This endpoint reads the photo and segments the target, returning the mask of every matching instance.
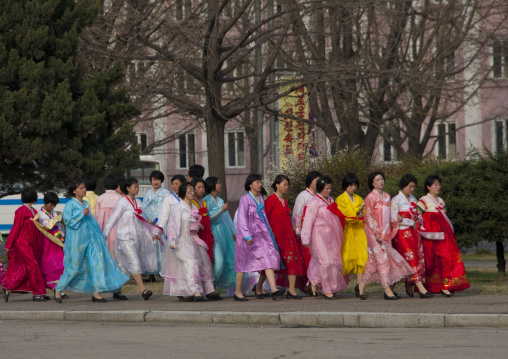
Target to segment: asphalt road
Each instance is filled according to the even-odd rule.
[[[348,329],[311,327],[237,326],[216,324],[212,325],[121,323],[38,322],[2,321],[0,325],[0,357],[12,359],[23,358],[150,358],[257,358],[370,358],[409,358],[428,357],[472,359],[483,358],[501,358],[506,356],[508,329],[471,328],[425,329]]]

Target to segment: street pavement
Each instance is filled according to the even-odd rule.
[[[244,326],[222,324],[206,325],[165,323],[159,324],[136,323],[44,322],[0,321],[0,357],[12,359],[23,358],[70,358],[74,359],[87,358],[219,358],[223,359],[236,358],[250,359],[287,358],[412,358],[429,357],[470,359],[506,357],[508,328],[443,328],[421,329],[355,329],[299,327],[285,326],[262,326],[258,325]]]

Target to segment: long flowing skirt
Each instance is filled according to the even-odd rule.
[[[161,275],[164,279],[164,287],[163,294],[173,296],[190,296],[199,293],[205,295],[214,291],[213,276],[213,271],[210,259],[205,248],[195,243],[190,237],[182,236],[176,248],[172,249],[167,245],[161,263],[162,266]]]
[[[57,285],[64,271],[64,253],[63,248],[54,243],[48,239],[44,238],[42,254],[40,261],[40,266],[42,274],[45,284],[46,288],[53,290]]]
[[[425,282],[425,262],[422,243],[419,235],[414,228],[408,228],[403,230],[399,230],[393,241],[393,246],[406,261],[410,266],[414,273],[413,275],[405,279],[405,283]]]
[[[235,242],[230,230],[227,227],[222,221],[216,224],[211,223],[211,229],[215,243],[213,250],[213,261],[214,283],[217,288],[228,288],[235,284]]]
[[[67,227],[66,240],[64,248],[64,271],[56,288],[57,291],[61,292],[65,290],[88,293],[99,292],[113,292],[121,288],[130,278],[123,273],[113,259],[105,241],[99,226],[91,220],[85,219],[85,221],[80,227],[79,232]]]

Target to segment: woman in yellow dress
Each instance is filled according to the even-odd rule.
[[[343,222],[344,234],[344,239],[341,252],[343,261],[343,275],[346,276],[352,273],[357,274],[357,284],[362,282],[365,269],[365,265],[368,258],[367,249],[367,240],[364,228],[364,203],[362,198],[358,195],[355,192],[359,185],[359,181],[356,175],[352,173],[347,173],[342,180],[342,188],[345,192],[336,198],[336,203],[338,208],[344,216],[341,220]],[[359,284],[354,287],[356,296],[361,298],[359,299],[365,300],[366,296],[359,293]]]

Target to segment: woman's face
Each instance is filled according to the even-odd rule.
[[[81,183],[73,192],[76,197],[81,197],[81,198],[85,196],[86,194],[86,188],[84,183]]]
[[[440,192],[441,187],[441,183],[437,180],[434,180],[433,184],[431,186],[427,186],[428,189],[430,194],[434,196],[438,196]]]
[[[202,198],[204,195],[205,191],[205,187],[203,183],[202,182],[198,182],[195,187],[195,193],[198,198]]]
[[[382,190],[384,187],[384,183],[385,181],[383,176],[379,174],[374,178],[373,183],[373,185],[374,189],[378,190]]]
[[[332,184],[326,184],[324,189],[320,192],[320,195],[324,198],[328,198],[330,195],[332,191]]]
[[[160,179],[152,178],[151,183],[154,189],[157,190],[161,187],[162,183],[162,181]]]
[[[402,192],[407,196],[412,195],[414,193],[416,186],[417,185],[413,182],[410,182],[407,186],[402,189]]]
[[[190,186],[187,186],[185,199],[189,200],[189,201],[193,200],[193,198],[195,194],[195,188],[189,185]]]
[[[215,190],[217,193],[221,192],[221,184],[219,180],[218,179],[216,186],[215,185]]]
[[[130,187],[126,187],[129,195],[132,196],[136,196],[138,194],[139,190],[139,184],[135,182]]]
[[[282,194],[284,195],[287,191],[289,187],[289,184],[287,180],[285,179],[283,179],[281,183],[276,185],[277,190]]]
[[[317,182],[319,179],[319,177],[316,177],[311,183],[309,187],[310,190],[315,192],[316,190],[316,186]]]
[[[257,192],[261,192],[262,184],[261,180],[256,180],[250,184],[250,188],[255,191]]]
[[[358,187],[356,183],[354,183],[350,184],[346,189],[346,192],[350,195],[354,194],[357,188]]]
[[[181,181],[177,179],[175,179],[171,184],[173,192],[178,193],[178,190],[181,184]]]

